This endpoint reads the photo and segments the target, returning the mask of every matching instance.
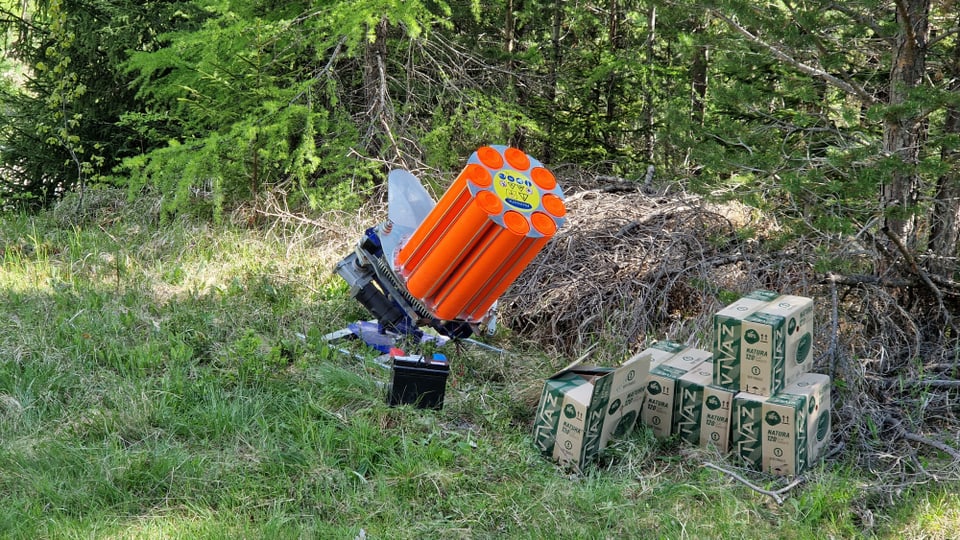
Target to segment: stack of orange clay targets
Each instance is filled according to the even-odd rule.
[[[441,199],[398,250],[393,263],[394,269],[404,282],[410,294],[417,298],[441,320],[460,320],[474,322],[482,320],[496,301],[536,256],[564,222],[566,211],[562,191],[553,175],[542,163],[516,148],[503,146],[484,146],[473,153],[464,169]]]

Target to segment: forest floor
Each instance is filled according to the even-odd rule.
[[[587,186],[570,193],[568,225],[500,303],[500,330],[486,341],[507,351],[500,355],[467,345],[453,350],[445,405],[439,412],[384,404],[388,374],[367,350],[341,355],[322,336],[366,315],[331,268],[384,212],[381,208],[313,217],[235,213],[226,225],[214,226],[183,219],[160,224],[155,200],[130,201],[112,190],[88,191],[81,209],[73,198],[40,215],[7,214],[0,228],[0,487],[0,536],[7,538],[298,538],[551,537],[708,538],[953,538],[960,527],[956,388],[928,382],[954,380],[958,351],[923,340],[926,322],[894,308],[889,291],[879,286],[843,284],[859,269],[855,247],[779,238],[762,217],[734,204],[712,206],[686,194],[626,192],[615,186]],[[817,302],[816,368],[834,377],[834,434],[828,456],[777,501],[707,464],[719,465],[766,490],[781,490],[789,481],[738,469],[729,457],[656,439],[644,428],[611,446],[600,461],[576,474],[539,456],[530,439],[534,411],[543,379],[589,350],[592,362],[613,365],[652,340],[667,338],[706,347],[711,313],[754,287],[812,296]]]

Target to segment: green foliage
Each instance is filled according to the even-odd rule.
[[[80,136],[75,132],[83,118],[83,113],[76,111],[75,104],[87,93],[87,86],[80,79],[76,71],[70,66],[72,58],[68,54],[73,47],[76,36],[75,31],[67,27],[67,13],[63,10],[61,0],[51,0],[47,8],[47,14],[50,18],[48,30],[53,43],[45,49],[45,61],[40,61],[34,66],[40,77],[47,76],[53,83],[44,99],[48,113],[47,117],[49,124],[40,123],[37,127],[38,136],[44,137],[44,143],[53,147],[61,147],[68,153],[76,168],[76,181],[82,184],[87,177],[94,176],[104,162],[104,157],[96,152],[102,148],[98,142],[94,144],[93,152],[88,152]]]
[[[710,95],[704,129],[699,133],[682,127],[680,134],[693,134],[688,141],[691,161],[701,166],[691,185],[701,191],[742,200],[777,214],[794,233],[852,234],[878,222],[877,218],[918,218],[921,224],[929,221],[933,194],[930,189],[951,165],[943,161],[940,149],[949,148],[950,133],[942,133],[943,111],[956,101],[956,92],[934,82],[900,90],[906,93],[902,102],[890,103],[888,98],[894,88],[888,75],[894,52],[890,47],[898,30],[890,7],[865,0],[835,10],[829,3],[786,4],[760,10],[753,3],[734,1],[717,3],[717,15],[708,33],[702,36],[712,48]],[[892,121],[907,129],[914,121],[925,144],[915,161],[888,150]],[[882,187],[907,174],[919,188],[915,205],[883,202]],[[952,43],[943,42],[940,52],[926,51],[930,58],[951,54]],[[733,27],[738,24],[754,37],[747,39]],[[858,16],[882,10],[889,16]],[[811,76],[810,69],[821,71],[825,76]],[[837,80],[856,90],[841,89]],[[936,25],[936,12],[931,14],[931,24]]]
[[[562,32],[556,45],[562,48],[562,52],[540,50],[537,57],[527,57],[525,61],[535,61],[541,73],[556,79],[553,87],[544,87],[535,101],[532,114],[539,122],[550,126],[547,144],[557,155],[551,159],[595,166],[601,171],[635,177],[647,159],[645,149],[653,136],[653,126],[661,119],[652,112],[670,95],[671,78],[650,58],[645,44],[651,35],[644,8],[625,10],[583,10],[579,7],[563,5],[561,13],[539,18],[530,16],[529,28],[523,29],[544,40],[553,39],[554,17],[562,19]],[[550,12],[558,8],[547,2]]]
[[[497,97],[469,90],[464,92],[452,112],[445,111],[443,107],[438,107],[435,111],[428,131],[420,136],[419,140],[427,157],[427,164],[439,170],[455,170],[464,158],[480,146],[496,141],[507,141],[513,133],[521,130],[534,137],[540,135],[539,126],[514,105]]]
[[[599,2],[574,4],[541,0],[483,5],[478,1],[242,2],[220,0],[133,3],[97,0],[43,0],[24,18],[4,12],[15,25],[4,48],[12,61],[0,97],[9,113],[0,118],[0,196],[3,206],[49,203],[74,188],[100,182],[123,186],[134,199],[146,193],[160,193],[164,220],[183,212],[219,221],[237,206],[280,197],[294,209],[354,209],[377,191],[388,169],[400,166],[442,178],[457,172],[468,154],[484,143],[516,144],[550,165],[571,164],[637,181],[654,165],[655,179],[722,199],[735,199],[776,214],[784,239],[803,234],[850,234],[884,218],[917,216],[920,235],[931,229],[928,217],[954,199],[933,189],[955,171],[957,134],[947,120],[960,103],[951,85],[956,36],[943,28],[944,6],[935,3],[930,20],[942,37],[931,41],[926,83],[902,89],[889,81],[897,23],[889,4],[860,0],[841,7],[828,3],[772,4],[763,9],[742,0],[710,2]],[[923,145],[916,160],[887,150],[891,125],[917,118]],[[916,203],[881,203],[882,188],[905,176],[916,180]],[[892,90],[904,91],[895,104],[888,99]]]
[[[116,123],[120,115],[133,108],[134,92],[120,72],[119,63],[128,49],[151,48],[155,35],[184,22],[183,13],[191,11],[185,3],[79,2],[72,0],[51,0],[26,4],[14,11],[3,11],[17,33],[5,44],[5,51],[17,62],[11,83],[6,85],[0,99],[7,113],[0,117],[0,159],[5,164],[0,185],[0,199],[5,204],[39,205],[51,203],[68,191],[85,183],[107,181],[113,167],[124,157],[143,150],[143,141],[132,138],[130,132]]]
[[[174,195],[164,203],[168,213],[190,208],[191,193],[208,190],[214,199],[230,204],[255,198],[267,188],[291,194],[294,202],[305,202],[315,209],[357,206],[379,166],[356,152],[365,146],[354,103],[348,99],[357,83],[351,73],[381,14],[412,38],[420,36],[434,18],[419,2],[371,2],[359,5],[333,4],[318,9],[303,3],[286,4],[284,10],[263,10],[255,6],[244,7],[228,2],[205,2],[206,21],[195,31],[165,34],[165,48],[133,54],[125,66],[140,88],[138,95],[146,104],[146,112],[128,115],[124,120],[138,132],[159,135],[179,131],[155,151],[128,159],[123,167],[130,175],[130,188],[134,194],[147,185],[156,186],[162,193]]]

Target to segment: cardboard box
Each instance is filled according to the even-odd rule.
[[[645,386],[648,378],[652,356],[650,353],[641,353],[631,357],[626,361],[614,372],[611,392],[609,403],[604,420],[600,444],[601,449],[606,447],[612,439],[625,437],[631,433],[637,421],[642,407],[645,394]]]
[[[762,446],[762,471],[778,475],[794,475],[806,468],[808,451],[806,426],[807,422],[806,409],[807,400],[804,396],[792,394],[778,394],[769,398],[763,405],[764,431]]]
[[[654,343],[639,354],[651,354],[651,364],[654,365],[661,363],[686,349],[685,345],[669,340],[661,340]]]
[[[601,446],[605,447],[610,439],[627,436],[639,420],[641,411],[646,399],[646,386],[651,368],[673,357],[687,348],[679,343],[668,340],[662,340],[654,343],[649,347],[625,361],[623,365],[634,364],[639,360],[644,363],[637,365],[638,369],[632,382],[637,385],[626,388],[630,382],[619,383],[619,379],[615,380],[611,396],[611,403],[605,422]],[[623,377],[630,376],[628,371]]]
[[[794,475],[802,473],[821,457],[828,442],[831,429],[830,424],[830,378],[826,375],[808,373],[776,395],[768,399],[763,406],[765,434],[763,444],[763,471],[778,475]]]
[[[756,470],[761,470],[763,466],[763,437],[764,433],[763,418],[763,404],[770,398],[740,391],[733,399],[733,407],[731,412],[732,426],[731,444],[736,457],[740,461],[746,466]]]
[[[575,372],[563,372],[545,381],[535,419],[533,434],[534,444],[542,453],[552,456],[564,398],[566,393],[587,382],[581,375]]]
[[[625,365],[635,362],[638,358],[649,357],[649,360],[646,366],[647,370],[641,382],[644,389],[649,375],[649,369],[666,361],[675,356],[686,349],[685,345],[669,340],[662,340],[654,343],[647,348],[628,359],[624,364]]]
[[[635,427],[643,406],[651,366],[668,360],[687,350],[681,344],[666,340],[657,342],[650,347],[626,360],[620,367],[582,367],[574,363],[550,377],[544,384],[533,427],[534,445],[544,454],[561,463],[578,469],[597,456],[611,440],[628,435]],[[691,362],[688,358],[677,360],[682,364]]]
[[[718,386],[736,391],[740,390],[741,358],[741,328],[742,322],[746,317],[777,298],[778,294],[772,291],[756,290],[737,300],[715,314],[713,318],[713,350],[714,378],[713,383]]]
[[[585,376],[586,382],[569,390],[564,394],[552,457],[560,464],[578,467],[587,460],[589,455],[587,451],[589,426],[590,419],[596,416],[596,404],[593,399],[596,388],[595,383],[602,380],[603,375]],[[607,406],[604,402],[603,409]]]
[[[666,438],[676,431],[674,419],[677,402],[678,379],[704,361],[708,361],[712,356],[710,352],[691,347],[675,355],[671,358],[651,368],[649,379],[646,386],[646,400],[641,413],[641,420],[643,424],[649,426],[657,438]]]
[[[810,372],[807,372],[785,388],[784,392],[796,393],[805,392],[809,397],[807,407],[808,427],[808,463],[811,465],[824,456],[829,445],[832,432],[831,412],[832,408],[832,400],[831,396],[832,382],[829,375]]]
[[[733,400],[737,392],[711,384],[704,388],[703,397],[703,409],[701,415],[700,439],[699,445],[704,448],[715,447],[721,454],[730,451],[731,426],[731,409]]]
[[[812,298],[790,296],[788,302],[795,302],[802,305],[793,310],[794,316],[787,321],[787,331],[785,353],[785,386],[790,384],[804,374],[811,371],[813,362],[814,302]],[[780,307],[780,302],[775,302],[778,308]]]
[[[606,411],[610,402],[611,390],[617,369],[608,367],[581,367],[574,364],[557,373],[545,382],[533,431],[535,447],[561,464],[578,469],[597,456],[602,448],[601,442]]]
[[[810,359],[813,325],[813,299],[789,295],[783,295],[748,316],[742,321],[741,367],[740,390],[760,395],[771,396],[779,392],[790,380],[809,370],[812,363]]]
[[[699,445],[701,436],[702,419],[704,407],[704,389],[712,383],[713,367],[712,362],[704,361],[697,366],[680,377],[678,381],[678,396],[674,413],[674,430],[679,436],[680,440],[692,445]]]
[[[677,354],[685,350],[687,347],[679,343],[668,340],[663,340],[655,342],[623,363],[626,364],[632,362],[635,358],[643,356],[650,356],[650,361],[649,363],[651,368],[673,357]]]

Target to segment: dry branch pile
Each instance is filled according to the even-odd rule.
[[[503,322],[550,349],[572,357],[598,342],[631,349],[651,338],[706,341],[711,314],[722,306],[717,294],[727,290],[728,296],[757,288],[797,289],[790,276],[749,273],[750,244],[739,239],[737,233],[750,217],[745,207],[711,205],[692,195],[654,196],[638,190],[622,191],[618,185],[580,191],[567,198],[568,221],[501,301]],[[784,278],[783,285],[770,282],[770,278]]]
[[[945,282],[934,290],[895,249],[884,250],[875,237],[855,239],[813,235],[772,248],[762,237],[773,228],[737,205],[713,205],[689,194],[653,195],[619,185],[582,189],[567,197],[568,222],[501,301],[500,323],[568,358],[576,358],[595,345],[605,361],[618,361],[656,339],[670,339],[709,349],[712,313],[742,294],[759,287],[812,297],[816,300],[815,370],[829,374],[835,379],[834,445],[831,460],[848,459],[876,475],[878,492],[920,481],[960,477],[960,346],[950,313],[960,313],[960,290]],[[842,261],[848,268],[885,269],[882,274],[840,275],[815,269],[832,267],[825,260]],[[759,240],[742,240],[738,233],[748,227],[760,231]]]

